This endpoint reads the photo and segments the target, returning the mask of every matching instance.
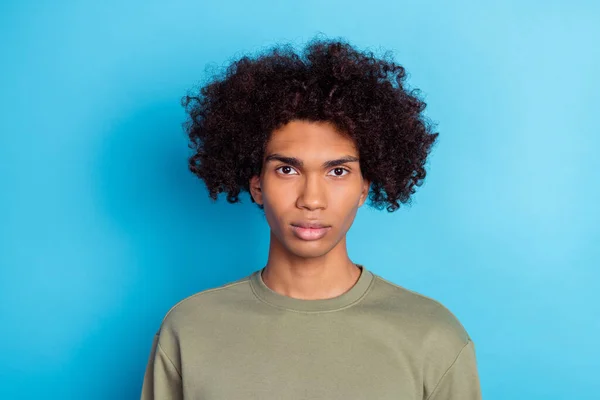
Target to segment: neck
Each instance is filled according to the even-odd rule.
[[[356,283],[361,273],[360,268],[350,260],[347,253],[345,237],[328,253],[318,257],[305,258],[292,254],[281,246],[271,232],[271,237],[268,261],[262,275],[263,280],[268,287],[278,293],[290,297],[309,300],[333,298],[345,293]]]

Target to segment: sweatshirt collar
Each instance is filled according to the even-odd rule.
[[[369,289],[373,280],[373,274],[362,265],[356,264],[362,271],[357,281],[349,290],[342,294],[332,298],[311,300],[295,298],[283,295],[274,291],[266,285],[262,278],[262,273],[266,267],[264,267],[254,272],[250,277],[250,284],[255,295],[261,300],[273,306],[293,311],[304,312],[321,312],[341,310],[350,306],[358,302],[365,296]]]

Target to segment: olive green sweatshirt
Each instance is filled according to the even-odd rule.
[[[451,312],[436,301],[392,283],[360,266],[363,271],[355,285],[341,295],[330,299],[308,300],[287,297],[272,290],[262,281],[261,269],[242,279],[219,287],[199,292],[179,302],[167,313],[154,339],[140,397],[144,400],[190,399],[209,400],[259,399],[264,400],[337,399],[400,400],[472,400],[481,399],[474,344],[461,324]]]

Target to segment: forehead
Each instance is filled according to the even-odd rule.
[[[331,123],[325,122],[314,122],[294,120],[274,131],[269,140],[266,147],[266,154],[273,152],[282,153],[287,153],[286,155],[302,157],[302,155],[320,158],[343,153],[346,155],[357,155],[357,149],[352,139],[338,131]]]

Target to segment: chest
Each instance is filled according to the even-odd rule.
[[[383,321],[376,321],[367,325],[351,318],[335,319],[324,316],[318,319],[299,316],[295,319],[256,319],[251,323],[240,324],[223,321],[210,329],[202,330],[181,339],[181,351],[183,384],[186,399],[220,400],[243,399],[279,400],[328,399],[395,399],[416,400],[422,398],[422,379],[418,351],[398,328]]]

